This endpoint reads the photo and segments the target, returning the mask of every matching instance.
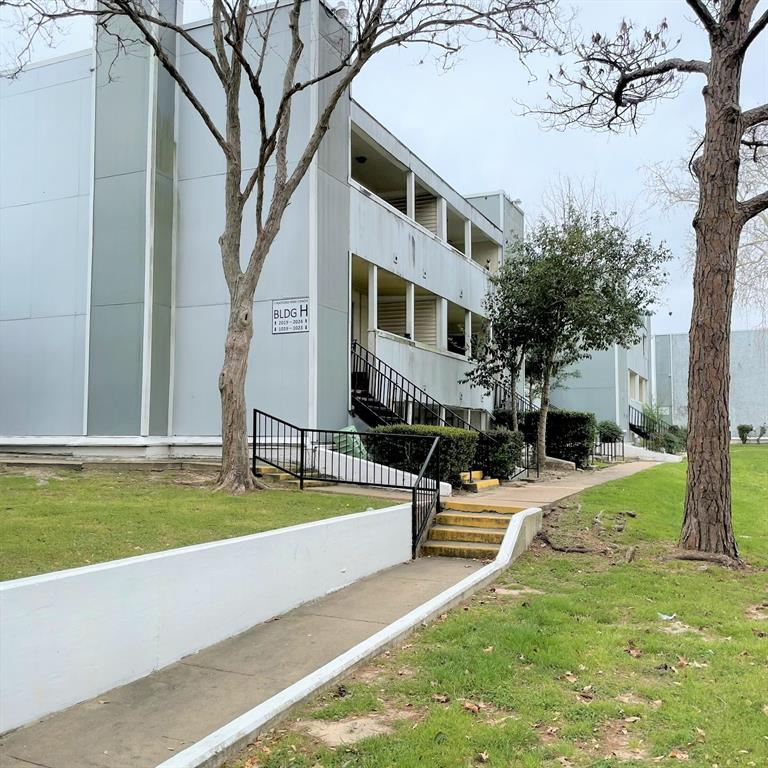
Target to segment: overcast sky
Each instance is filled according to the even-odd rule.
[[[515,99],[532,106],[544,99],[548,71],[556,67],[556,59],[528,60],[537,78],[535,82],[510,52],[485,41],[466,46],[460,63],[449,72],[439,72],[431,61],[419,65],[418,52],[406,49],[388,51],[368,64],[354,85],[353,96],[458,190],[465,193],[503,189],[514,199],[521,199],[529,224],[541,214],[542,196],[560,176],[591,186],[594,182],[604,198],[620,205],[634,205],[642,229],[658,240],[665,240],[675,255],[669,284],[654,321],[655,333],[688,331],[692,301],[692,275],[685,258],[691,230],[692,210],[668,210],[650,201],[642,169],[651,163],[675,161],[688,156],[691,132],[703,126],[702,77],[690,76],[678,99],[661,103],[636,134],[608,135],[574,127],[564,132],[544,131],[534,117],[524,116]],[[706,41],[683,0],[584,0],[574,5],[583,32],[614,33],[625,16],[640,24],[655,26],[666,17],[672,37],[682,36],[679,56],[706,58]],[[744,77],[743,108],[768,100],[768,34],[764,34],[752,53]],[[752,328],[759,322],[754,312],[735,311],[733,328]]]
[[[504,189],[512,199],[519,199],[530,224],[542,213],[542,202],[548,188],[563,178],[597,189],[602,198],[621,208],[634,207],[639,230],[667,243],[674,255],[669,283],[653,324],[656,333],[688,331],[692,299],[692,279],[686,256],[690,245],[692,210],[667,208],[654,202],[648,194],[643,168],[654,163],[674,162],[689,155],[692,132],[703,127],[702,77],[691,75],[678,98],[660,103],[636,134],[607,135],[573,127],[563,132],[542,130],[535,117],[523,115],[517,100],[531,106],[542,103],[546,91],[547,73],[558,66],[555,58],[536,57],[527,60],[534,77],[523,67],[512,52],[485,40],[467,44],[453,69],[442,72],[422,51],[410,47],[387,51],[369,63],[354,84],[353,96],[457,190],[465,194]],[[640,26],[655,28],[662,19],[668,20],[670,38],[683,37],[677,56],[707,58],[705,34],[693,22],[685,0],[578,0],[572,4],[583,32],[614,33],[625,16]],[[768,100],[768,32],[753,47],[744,73],[742,105],[745,109]],[[46,58],[88,46],[88,31],[74,29],[55,51],[40,51],[36,58]],[[733,329],[756,327],[760,319],[756,313],[736,307]],[[210,15],[200,0],[185,2],[185,22]],[[0,43],[8,41],[8,29],[0,31]],[[761,0],[758,13],[768,6],[768,0]]]

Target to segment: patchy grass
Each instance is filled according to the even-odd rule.
[[[538,542],[492,586],[411,638],[407,644],[380,657],[332,691],[314,699],[299,714],[299,720],[263,736],[227,768],[386,768],[465,767],[479,765],[525,768],[598,768],[684,764],[695,768],[768,766],[768,551],[768,448],[734,447],[734,516],[743,552],[752,567],[738,572],[713,565],[664,559],[675,543],[681,520],[685,465],[667,465],[591,490],[547,520],[552,540],[567,541],[572,534],[586,531],[606,554],[561,554]],[[327,730],[306,725],[331,721],[350,736],[343,744],[323,737]],[[387,732],[358,739],[369,723],[385,723]],[[627,563],[624,556],[629,546],[638,546],[634,561]],[[616,529],[615,523],[625,511],[635,512]],[[600,527],[592,525],[600,512]]]
[[[149,472],[104,470],[81,472],[70,470],[21,470],[14,468],[0,473],[0,581],[182,546],[243,535],[385,506],[391,503],[385,499],[282,490],[261,491],[238,497],[210,491],[207,474],[176,471]]]

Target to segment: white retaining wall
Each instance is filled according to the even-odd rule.
[[[144,676],[179,659],[380,570],[411,559],[411,505],[401,505],[230,539],[0,583],[0,733]]]

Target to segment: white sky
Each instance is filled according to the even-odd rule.
[[[703,126],[702,78],[692,74],[677,99],[661,103],[636,134],[609,135],[575,127],[562,132],[544,131],[533,116],[523,116],[516,100],[531,106],[542,103],[546,90],[547,73],[558,65],[555,58],[535,57],[527,61],[535,80],[510,51],[483,40],[468,44],[455,66],[448,73],[438,69],[422,50],[407,48],[389,50],[367,65],[352,88],[354,97],[456,189],[466,194],[503,189],[514,199],[520,199],[530,224],[540,215],[543,195],[560,177],[596,187],[602,198],[621,208],[633,206],[639,217],[639,230],[667,243],[674,255],[669,283],[654,321],[655,333],[688,331],[692,298],[692,277],[686,262],[693,210],[664,208],[649,198],[642,169],[649,164],[687,159],[691,134]],[[572,4],[585,34],[597,31],[611,35],[625,16],[640,26],[654,27],[666,17],[671,38],[683,37],[676,56],[706,58],[705,34],[695,25],[685,0],[576,0]],[[768,32],[752,48],[743,79],[742,105],[745,109],[768,100]],[[88,47],[88,30],[74,28],[55,50],[39,51],[36,58],[46,58]],[[756,327],[760,322],[756,312],[735,308],[733,329]],[[200,0],[189,0],[185,5],[185,21],[208,15]],[[9,30],[0,30],[0,46],[9,42]],[[768,6],[768,0],[761,0],[756,16]]]

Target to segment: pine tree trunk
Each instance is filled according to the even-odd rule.
[[[225,345],[224,360],[219,379],[222,419],[222,466],[216,488],[236,493],[241,493],[257,487],[252,473],[248,446],[247,413],[245,395],[248,355],[253,334],[252,299],[248,296],[237,296],[235,301],[231,304]]]
[[[696,257],[693,310],[689,336],[690,347],[688,393],[688,479],[684,518],[680,542],[681,548],[737,558],[738,553],[732,527],[729,407],[730,373],[730,332],[736,258],[741,226],[737,209],[737,193],[741,124],[738,106],[741,62],[725,45],[713,46],[709,83],[705,91],[706,129],[702,155],[696,166],[699,183],[699,206],[693,223],[696,234]]]

